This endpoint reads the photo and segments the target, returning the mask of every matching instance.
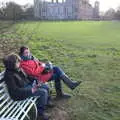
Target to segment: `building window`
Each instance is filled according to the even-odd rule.
[[[76,6],[75,11],[76,12],[78,12],[78,8]]]

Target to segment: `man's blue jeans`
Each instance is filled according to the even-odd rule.
[[[34,96],[39,97],[36,104],[39,111],[39,107],[40,108],[44,109],[45,105],[47,105],[48,101],[48,98],[49,94],[48,96],[49,92],[49,86],[45,84],[42,84],[35,93],[33,93],[29,96],[34,97],[36,97]],[[32,85],[25,85],[25,88],[28,89],[32,89]],[[41,110],[41,112],[42,112],[42,111]]]

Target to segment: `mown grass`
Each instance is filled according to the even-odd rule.
[[[69,92],[74,96],[66,104],[65,109],[69,115],[71,120],[120,120],[120,33],[119,35],[120,27],[120,22],[90,22],[23,22],[15,24],[11,29],[15,31],[13,35],[15,38],[19,38],[19,45],[24,44],[28,45],[31,49],[33,54],[41,60],[45,61],[49,60],[53,62],[53,64],[59,66],[64,69],[64,70],[72,79],[77,80],[84,80],[80,87],[73,91],[73,92],[68,89],[64,87],[65,91]]]
[[[0,21],[0,71],[2,71],[4,67],[3,66],[2,61],[3,57],[7,55],[12,52],[16,53],[21,45],[22,44],[24,44],[24,40],[22,40],[20,36],[16,34],[16,24],[15,26],[14,22],[10,21]]]

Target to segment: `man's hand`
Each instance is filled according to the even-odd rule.
[[[33,86],[32,89],[32,93],[35,93],[36,92],[38,88],[38,83],[37,85],[36,81],[35,79],[32,85]]]
[[[32,88],[32,93],[34,93],[38,90],[38,86],[37,85],[33,87]]]

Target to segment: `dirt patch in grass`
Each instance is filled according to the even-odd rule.
[[[50,120],[70,120],[70,118],[66,110],[67,106],[68,100],[64,100],[63,99],[59,100],[55,101],[57,100],[53,100],[53,101],[55,105],[55,107],[53,108],[49,108],[45,111],[50,115]],[[40,120],[39,116],[37,120]]]
[[[56,106],[50,111],[49,111],[51,115],[51,120],[70,120],[68,113],[66,111],[67,104],[68,102],[67,101],[69,100],[58,100],[60,101],[56,101],[54,102]]]

